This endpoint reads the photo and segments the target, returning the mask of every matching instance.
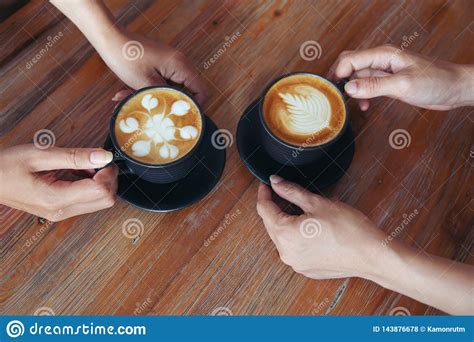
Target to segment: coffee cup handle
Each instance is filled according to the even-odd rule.
[[[349,79],[345,78],[343,79],[342,79],[335,84],[338,89],[344,97],[345,101],[346,100],[349,98],[344,88],[345,86],[349,81]]]

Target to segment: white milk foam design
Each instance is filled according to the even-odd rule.
[[[329,126],[331,111],[331,106],[326,96],[320,91],[312,86],[304,85],[298,85],[294,87],[294,93],[279,93],[279,95],[283,100],[286,105],[286,114],[290,117],[289,124],[293,133],[306,134],[317,132]]]
[[[179,148],[171,143],[174,140],[178,140],[175,136],[176,130],[178,130],[182,139],[187,140],[196,139],[198,135],[198,131],[196,127],[190,125],[182,127],[176,127],[174,122],[169,116],[173,115],[180,116],[186,115],[191,107],[189,103],[183,100],[177,100],[172,104],[170,113],[166,114],[166,106],[162,112],[157,114],[152,115],[152,109],[158,107],[159,100],[148,93],[142,97],[141,105],[147,112],[138,111],[137,113],[147,116],[147,120],[144,127],[139,127],[139,121],[132,117],[120,121],[119,125],[120,129],[123,133],[132,133],[136,131],[144,132],[149,139],[136,141],[132,146],[132,153],[134,156],[141,157],[148,155],[151,150],[151,145],[152,141],[156,146],[162,145],[159,149],[159,155],[163,158],[168,159],[172,159],[177,157],[179,153]]]

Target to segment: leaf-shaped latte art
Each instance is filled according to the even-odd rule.
[[[151,141],[138,140],[140,141],[136,141],[132,146],[133,155],[138,157],[142,157],[147,155],[150,153],[151,145]]]
[[[178,100],[173,103],[171,109],[171,113],[169,114],[173,114],[178,116],[182,116],[187,114],[190,108],[190,104],[187,102],[183,100]]]
[[[149,111],[150,111],[158,106],[158,99],[153,97],[151,94],[147,94],[143,96],[141,103],[143,107]]]
[[[139,129],[139,124],[138,122],[135,118],[131,117],[130,117],[125,120],[121,120],[119,124],[120,130],[125,133],[131,133]]]
[[[321,130],[329,126],[330,114],[331,107],[327,98],[323,93],[316,89],[311,87],[305,87],[306,95],[286,93],[279,93],[279,95],[283,100],[286,105],[286,109],[292,120],[289,121],[292,131],[302,134],[310,134]]]

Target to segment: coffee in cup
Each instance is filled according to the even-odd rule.
[[[329,81],[319,76],[309,73],[295,73],[283,77],[271,83],[267,88],[262,97],[260,105],[260,115],[264,146],[273,159],[285,164],[290,163],[297,165],[302,165],[316,161],[324,149],[339,138],[347,125],[347,111],[343,96],[340,90]]]
[[[116,139],[122,151],[130,157],[144,163],[156,165],[163,165],[182,158],[191,151],[197,142],[202,130],[202,119],[199,109],[189,97],[183,93],[173,89],[154,88],[139,93],[123,104],[116,118],[114,131]]]
[[[193,160],[192,156],[202,138],[204,127],[204,117],[200,109],[191,97],[175,88],[158,86],[141,89],[125,99],[117,108],[111,124],[111,136],[114,146],[126,162],[129,169],[143,179],[159,183],[165,183],[174,181],[184,177],[192,166]]]

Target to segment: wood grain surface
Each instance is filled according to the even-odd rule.
[[[359,278],[321,281],[306,279],[282,263],[255,209],[258,182],[240,160],[235,143],[228,149],[226,167],[221,181],[205,199],[184,210],[163,214],[144,212],[119,200],[113,208],[56,223],[40,222],[37,217],[0,206],[1,261],[0,314],[31,314],[48,309],[58,315],[146,314],[207,315],[222,307],[236,315],[382,315],[397,307],[404,307],[412,314],[441,314],[437,310]],[[341,52],[389,43],[399,46],[410,39],[408,49],[440,59],[466,64],[474,62],[474,2],[469,0],[391,1],[237,1],[113,0],[106,2],[118,21],[132,30],[175,46],[189,57],[209,87],[211,96],[203,108],[218,126],[235,132],[240,115],[267,83],[283,73],[302,70],[324,75]],[[376,99],[368,112],[360,112],[351,100],[352,124],[356,133],[356,154],[348,173],[326,193],[363,211],[383,230],[391,234],[410,213],[419,212],[396,237],[419,250],[473,265],[473,201],[474,115],[472,107],[440,112],[418,109],[390,99]],[[73,24],[46,1],[31,1],[16,9],[0,22],[0,147],[32,142],[37,130],[48,129],[54,133],[56,146],[81,147],[102,147],[114,104],[110,99],[123,86]],[[122,233],[122,225],[132,217],[143,222],[143,234],[134,243]],[[396,128],[410,132],[410,146],[395,150],[389,143],[389,136]],[[310,39],[320,44],[322,55],[311,62],[301,58],[300,47]],[[239,36],[211,65],[205,65],[233,35]],[[61,37],[44,53],[40,52],[56,35]]]

